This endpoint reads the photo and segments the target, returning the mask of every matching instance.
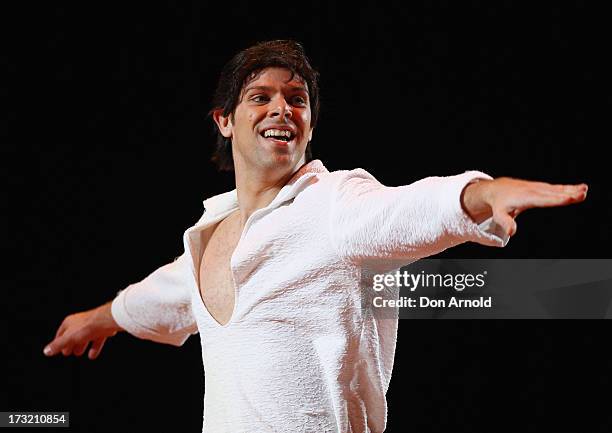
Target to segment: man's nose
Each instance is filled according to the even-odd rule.
[[[292,117],[292,109],[291,105],[287,103],[288,102],[284,99],[277,101],[274,107],[270,112],[270,117],[279,117],[284,119],[288,119]]]

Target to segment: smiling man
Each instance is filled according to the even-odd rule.
[[[213,158],[221,170],[234,170],[237,189],[204,200],[205,213],[197,223],[183,234],[185,252],[176,260],[122,291],[113,301],[92,310],[67,316],[44,354],[82,355],[90,344],[89,359],[97,358],[107,338],[123,330],[141,338],[181,346],[190,335],[200,333],[205,376],[203,432],[383,432],[387,415],[386,395],[392,371],[398,324],[396,309],[391,317],[382,317],[365,303],[364,275],[392,272],[405,265],[467,241],[502,247],[516,231],[515,217],[526,208],[569,205],[586,199],[586,185],[558,185],[507,178],[493,179],[480,171],[469,171],[455,176],[427,178],[406,186],[385,187],[363,169],[329,172],[319,160],[311,160],[310,144],[319,114],[318,74],[311,67],[300,45],[292,41],[271,41],[255,45],[237,54],[223,69],[210,113],[218,130],[217,150]]]

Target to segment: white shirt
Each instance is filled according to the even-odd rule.
[[[363,169],[329,172],[317,159],[301,167],[270,204],[249,216],[230,262],[235,285],[235,305],[230,321],[222,327],[210,314],[203,303],[197,283],[202,255],[215,224],[239,207],[235,190],[204,200],[205,215],[183,235],[185,251],[176,261],[160,268],[143,280],[122,290],[112,304],[112,314],[119,325],[137,337],[180,346],[191,334],[200,333],[205,379],[203,433],[302,432],[384,432],[387,414],[386,395],[392,371],[397,333],[397,308],[389,316],[362,305],[372,273],[391,272],[416,260],[469,240],[492,246],[504,246],[507,240],[495,234],[490,219],[478,226],[463,212],[459,196],[467,183],[476,178],[492,178],[475,170],[455,176],[426,178],[407,186],[385,187]],[[396,299],[400,290],[391,287],[385,296]]]

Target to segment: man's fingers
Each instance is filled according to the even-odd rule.
[[[75,340],[75,333],[64,333],[63,335],[55,339],[46,346],[43,352],[47,356],[53,356],[61,352],[64,356],[70,356],[73,352],[73,347],[78,340],[79,339]]]
[[[537,192],[524,197],[521,204],[517,207],[519,213],[524,210],[536,207],[546,207],[565,206],[583,201],[586,197],[586,190],[574,190],[571,192]]]
[[[63,336],[56,338],[51,342],[44,348],[43,353],[47,356],[53,356],[59,353],[64,349],[68,340],[64,334]]]
[[[85,343],[77,346],[74,346],[73,353],[76,356],[82,356],[86,349],[89,344],[89,340]]]
[[[89,359],[92,360],[96,359],[99,355],[103,347],[106,340],[106,339],[107,338],[104,337],[97,339],[93,342],[88,354]]]
[[[577,193],[586,193],[588,190],[588,185],[583,183],[582,184],[570,185],[559,185],[562,193],[571,194],[573,195]]]
[[[65,332],[66,328],[66,323],[64,320],[62,323],[58,328],[54,338],[57,338],[61,336]]]
[[[534,186],[531,190],[535,193],[545,195],[555,195],[562,194],[578,198],[582,196],[582,199],[586,198],[586,194],[588,190],[588,186],[585,184],[572,185],[556,184],[557,185],[538,186]]]
[[[586,197],[588,187],[586,184],[572,185],[553,185],[542,183],[532,183],[529,189],[527,189],[513,200],[505,205],[500,203],[499,207],[493,209],[493,213],[494,221],[502,227],[505,233],[509,236],[513,236],[517,230],[517,226],[514,220],[521,212],[527,209],[541,207],[547,207],[564,206],[583,201]]]
[[[43,353],[46,355],[44,356],[51,356],[55,355],[55,351],[51,343],[50,343],[43,349]]]

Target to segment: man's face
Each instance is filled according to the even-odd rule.
[[[228,136],[232,137],[232,148],[237,167],[244,163],[248,166],[270,169],[290,169],[302,161],[307,143],[312,139],[310,100],[306,83],[296,74],[290,82],[291,72],[287,69],[275,67],[264,69],[242,89],[241,98],[233,116],[230,116],[227,126]]]

